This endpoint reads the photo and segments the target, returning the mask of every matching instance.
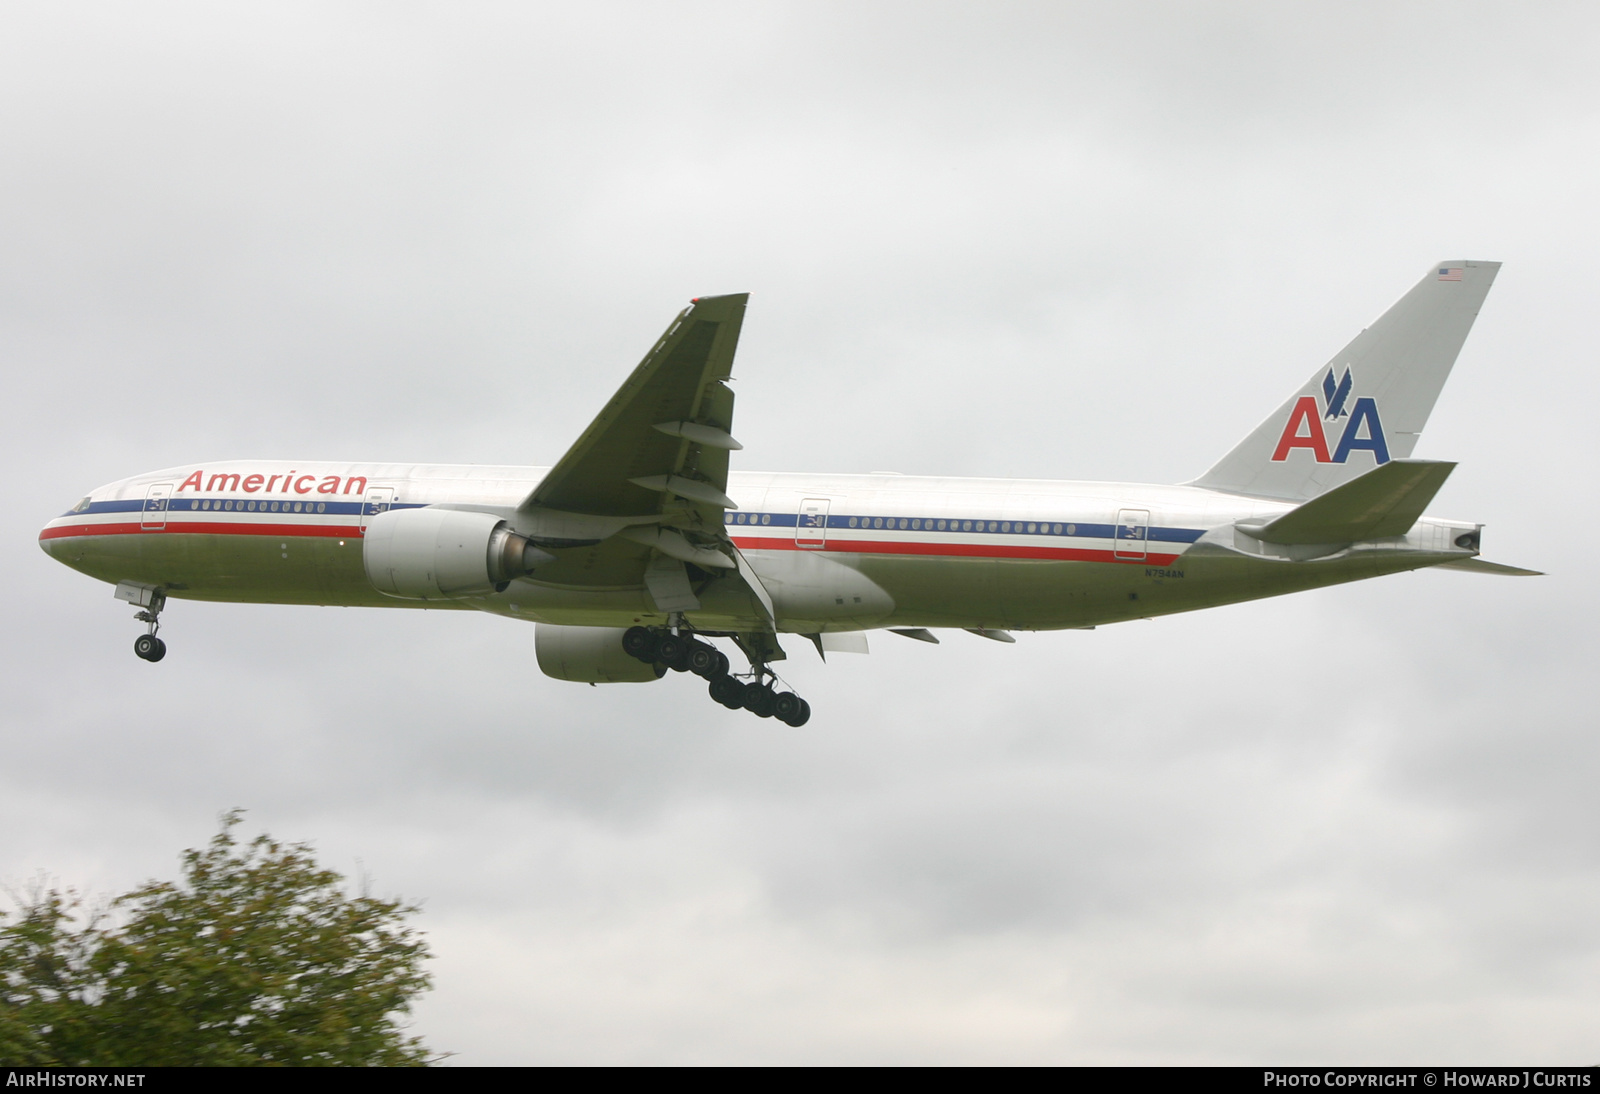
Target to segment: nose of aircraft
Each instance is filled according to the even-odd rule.
[[[41,549],[50,556],[62,561],[68,539],[72,534],[74,518],[89,509],[91,498],[85,497],[65,513],[49,522],[41,529],[38,539]]]

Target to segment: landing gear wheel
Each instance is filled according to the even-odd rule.
[[[744,685],[743,707],[761,718],[769,718],[773,716],[777,697],[770,687],[763,683],[753,682]]]
[[[656,645],[655,658],[675,671],[682,672],[688,670],[687,658],[690,652],[689,640],[669,633],[660,637]]]
[[[720,651],[706,643],[694,642],[689,649],[686,660],[688,670],[701,677],[709,680],[726,674],[728,669],[728,659]]]
[[[804,701],[797,695],[791,692],[775,694],[773,712],[775,717],[781,721],[792,726],[796,726],[803,723],[795,720],[801,716]]]
[[[150,662],[159,662],[166,654],[166,645],[162,640],[151,634],[145,634],[137,637],[134,644],[134,652],[140,658]]]
[[[727,708],[733,710],[741,709],[744,704],[745,685],[732,677],[725,674],[712,678],[708,689],[712,699]]]
[[[777,715],[780,719],[793,728],[798,728],[804,725],[810,719],[811,711],[809,703],[805,700],[796,696],[797,706],[796,712],[786,717],[781,713]]]
[[[622,649],[629,655],[641,661],[648,663],[656,661],[656,651],[657,639],[653,632],[643,626],[635,626],[626,630],[622,638]]]

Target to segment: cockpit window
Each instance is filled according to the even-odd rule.
[[[69,512],[78,513],[86,511],[90,506],[91,502],[91,498],[87,496],[79,501]]]

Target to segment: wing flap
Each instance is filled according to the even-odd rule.
[[[694,564],[706,570],[735,569],[735,563],[719,551],[693,545],[679,532],[673,529],[654,526],[633,526],[622,530],[618,535],[637,543],[654,548],[661,554],[673,559]]]

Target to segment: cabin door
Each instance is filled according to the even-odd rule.
[[[170,482],[149,486],[143,507],[141,528],[145,530],[164,530],[173,487]]]
[[[392,504],[394,493],[394,488],[377,487],[368,490],[364,498],[360,520],[361,533],[364,535],[371,518],[389,510]]]
[[[1114,533],[1114,557],[1118,559],[1146,559],[1150,515],[1148,510],[1136,509],[1123,509],[1118,512],[1117,523]]]
[[[825,547],[828,516],[830,503],[828,499],[805,499],[801,503],[796,523],[796,546],[802,548],[815,549]]]

